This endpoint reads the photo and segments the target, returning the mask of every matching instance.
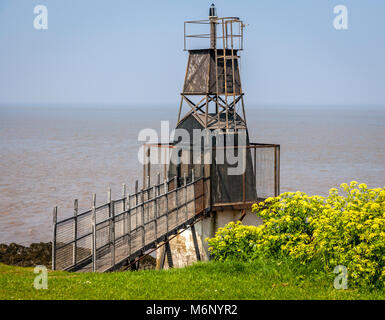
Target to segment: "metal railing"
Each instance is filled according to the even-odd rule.
[[[219,46],[218,49],[229,48],[229,43],[236,43],[236,47],[233,49],[239,50],[243,50],[243,30],[245,26],[241,20],[237,17],[217,17],[207,20],[184,21],[184,52],[190,49],[188,40],[201,39],[215,39]],[[210,25],[213,25],[214,23],[215,27],[210,29]],[[217,40],[223,40],[223,46],[221,46],[221,41]],[[195,31],[190,30],[195,27]],[[234,29],[234,32],[231,31]]]
[[[204,178],[194,178],[194,172],[189,183],[185,177],[181,184],[176,178],[164,181],[130,195],[125,193],[124,189],[122,198],[113,201],[109,191],[109,202],[96,207],[96,196],[93,194],[92,209],[78,214],[78,205],[75,199],[74,216],[58,221],[57,216],[57,207],[54,208],[54,224],[52,269],[56,270],[79,271],[98,271],[102,272],[112,270],[126,261],[131,262],[159,244],[166,241],[170,235],[175,234],[181,229],[188,227],[206,211],[204,197]]]
[[[222,178],[220,188],[226,188],[232,183],[237,183],[238,188],[231,193],[231,198],[224,201],[217,202],[214,193],[211,198],[211,207],[238,206],[246,205],[250,208],[252,203],[264,200],[269,197],[274,197],[280,195],[280,145],[276,144],[260,143],[250,143],[245,146],[210,146],[211,156],[207,158],[212,162],[206,163],[201,158],[199,163],[194,163],[192,147],[180,145],[173,143],[150,143],[144,145],[144,159],[143,172],[144,176],[149,177],[152,173],[162,171],[164,177],[170,172],[171,154],[180,152],[180,159],[179,170],[182,176],[192,168],[197,172],[202,171],[204,163],[211,166],[209,170],[211,175],[210,184],[215,184],[216,180],[214,174],[217,165],[213,163],[215,158],[213,154],[222,150],[230,150],[232,155],[237,150],[247,150],[245,168],[242,175],[242,180],[235,176],[228,178]],[[206,188],[211,188],[208,184]],[[252,195],[251,190],[255,191]]]

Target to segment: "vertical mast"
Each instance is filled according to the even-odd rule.
[[[210,29],[210,48],[212,49],[216,49],[216,26],[217,14],[216,9],[214,4],[212,4],[209,10]]]

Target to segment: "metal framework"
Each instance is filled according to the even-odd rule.
[[[123,265],[131,265],[137,268],[142,257],[151,252],[160,248],[164,248],[161,258],[161,267],[167,259],[168,267],[174,267],[169,241],[188,228],[192,231],[192,236],[197,260],[201,259],[194,224],[207,216],[212,211],[221,210],[225,207],[243,211],[243,216],[253,203],[263,200],[271,196],[278,196],[280,192],[280,146],[275,144],[251,143],[244,145],[211,146],[210,151],[216,153],[222,148],[247,151],[246,168],[243,173],[233,177],[222,173],[228,164],[214,163],[183,163],[170,169],[170,163],[159,161],[163,169],[153,168],[151,149],[166,150],[170,153],[181,147],[174,144],[145,144],[144,149],[143,188],[140,192],[136,181],[134,194],[128,195],[124,184],[121,199],[111,200],[111,189],[108,193],[108,202],[100,206],[96,206],[96,195],[92,195],[92,209],[78,213],[78,200],[74,201],[74,216],[57,221],[57,207],[54,208],[53,217],[54,230],[52,251],[52,268],[56,270],[81,271],[111,271]],[[184,49],[189,51],[189,61],[186,69],[185,84],[182,92],[178,115],[178,126],[192,115],[200,124],[189,122],[183,124],[189,129],[200,125],[202,129],[218,130],[229,136],[241,129],[247,129],[242,87],[240,81],[238,52],[243,50],[243,22],[237,17],[219,18],[210,14],[210,20],[186,21],[184,30]],[[210,39],[210,48],[197,50],[187,49],[187,39]],[[187,34],[187,25],[209,25],[210,33]],[[188,112],[181,118],[182,108],[185,103],[189,108]],[[156,173],[156,183],[151,185],[151,173]],[[200,153],[201,160],[205,158],[206,149]],[[216,108],[209,112],[212,105]],[[159,174],[162,169],[164,178]],[[173,173],[176,168],[177,174]]]
[[[214,30],[210,29],[210,33],[205,33],[201,34],[191,33],[190,35],[188,28],[198,25],[210,25],[210,26],[214,23],[216,27],[215,39],[224,39],[222,43],[227,44],[231,43],[231,38],[233,39],[233,43],[236,45],[235,49],[239,50],[243,50],[243,30],[245,26],[241,20],[237,17],[210,17],[210,19],[202,20],[184,21],[184,51],[188,51],[190,48],[188,40],[197,39],[210,39],[210,45],[212,46],[213,35],[213,31]],[[230,33],[223,32],[223,30],[226,30],[226,23],[227,25],[232,22],[236,27],[233,28],[234,32]],[[225,46],[220,47],[221,43],[217,43],[222,50]],[[239,33],[234,33],[237,29]]]
[[[179,166],[184,168],[179,171],[182,177],[186,177],[186,173],[193,168],[200,168],[200,177],[210,178],[205,183],[206,197],[211,202],[206,202],[206,206],[208,206],[214,210],[224,207],[231,207],[239,209],[249,209],[253,203],[263,201],[268,197],[274,197],[280,195],[280,145],[276,144],[256,143],[250,143],[249,145],[239,146],[210,147],[210,151],[215,152],[220,149],[240,149],[250,151],[251,155],[252,170],[253,176],[248,176],[245,170],[242,176],[242,182],[238,191],[240,201],[235,201],[217,202],[212,194],[217,191],[212,190],[214,163],[204,163],[204,158],[201,158],[201,164],[185,163],[181,162]],[[159,163],[163,168],[163,176],[166,177],[169,170],[171,159],[170,154],[174,151],[178,149],[192,154],[190,147],[183,146],[179,146],[174,143],[163,144],[161,143],[144,144],[145,156],[146,158],[143,167],[143,176],[147,178],[145,183],[149,187],[150,181],[151,173],[159,171]],[[250,200],[246,200],[246,183],[255,183],[256,189],[255,196]],[[190,162],[191,156],[184,157]],[[206,167],[206,174],[203,173],[203,167]],[[168,163],[164,163],[165,159],[167,159]],[[155,160],[155,163],[150,162]]]
[[[192,172],[193,179],[188,183],[186,177],[182,186],[176,187],[175,178],[146,188],[131,195],[127,194],[124,185],[122,198],[115,200],[111,200],[109,191],[109,202],[96,207],[96,195],[93,196],[92,209],[78,214],[77,207],[78,203],[75,199],[74,216],[57,221],[57,207],[54,208],[54,227],[52,261],[52,268],[56,270],[79,271],[85,272],[90,271],[104,272],[113,270],[125,264],[135,265],[145,255],[165,245],[169,249],[169,241],[175,236],[194,225],[198,221],[209,213],[210,209],[205,204],[204,178],[195,178]],[[172,267],[172,259],[170,249],[168,255],[169,266]]]
[[[207,77],[201,77],[200,81],[207,82],[206,90],[199,92],[195,90],[193,92],[186,90],[186,85],[192,72],[197,72],[191,69],[191,64],[194,62],[191,57],[195,50],[189,50],[190,54],[185,77],[185,87],[181,94],[181,98],[178,115],[178,124],[191,115],[195,115],[197,119],[204,128],[211,128],[235,131],[239,128],[246,128],[246,117],[241,83],[239,75],[239,63],[240,57],[237,52],[243,50],[243,34],[244,24],[238,17],[224,17],[224,18],[212,17],[208,20],[186,21],[184,25],[184,50],[188,50],[188,39],[210,39],[210,48],[205,52],[209,57]],[[210,33],[192,34],[187,34],[187,25],[208,25],[210,28]],[[185,103],[190,109],[182,119],[181,117],[182,109]],[[210,103],[216,106],[214,112],[210,112]],[[236,110],[241,109],[241,116]],[[210,87],[211,83],[215,84],[214,88]],[[199,96],[198,99],[193,96]],[[238,33],[234,32],[238,29]]]

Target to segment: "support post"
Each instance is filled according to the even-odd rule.
[[[254,145],[254,151],[253,149],[254,153],[254,175],[253,179],[254,177],[255,190],[256,194],[255,195],[256,199],[258,197],[257,182],[257,172],[256,174],[257,166],[256,152],[256,148]]]
[[[182,95],[179,107],[178,116],[177,124],[179,124],[181,113],[183,101],[183,97]]]
[[[166,254],[166,250],[165,246],[161,249],[163,249],[161,255],[160,265],[160,269],[164,269],[164,266]]]
[[[164,151],[164,155],[163,172],[163,178],[166,179],[167,175],[167,161],[169,157],[169,150],[170,149],[166,148],[161,149]]]
[[[209,103],[208,96],[206,96],[206,102],[205,117],[205,127],[207,130],[208,119],[209,107]],[[209,75],[208,73],[208,77],[209,79]]]
[[[196,212],[196,203],[195,190],[195,186],[194,181],[195,183],[194,169],[192,169],[192,180],[193,184],[192,184],[193,200],[193,216],[195,216]]]
[[[194,225],[191,225],[191,231],[194,245],[197,261],[201,261],[201,255],[200,257],[199,247],[196,234],[195,227]]]
[[[127,207],[126,205],[127,211],[127,226],[128,238],[127,236],[128,246],[129,254],[130,256],[132,252],[131,236],[131,231],[132,229],[131,224],[131,220],[130,203],[130,194],[128,194],[127,197]]]
[[[150,154],[150,150],[151,150],[149,146],[147,149],[147,183],[146,188],[150,189],[150,183],[151,169]]]
[[[155,240],[157,239],[158,231],[157,216],[158,218],[158,190],[155,184],[154,187],[154,207],[154,224]]]
[[[175,197],[176,213],[176,225],[179,225],[178,215],[179,211],[178,194],[178,180],[176,175],[174,178],[175,193]]]
[[[169,223],[168,219],[169,215],[168,200],[168,185],[167,180],[164,180],[164,189],[166,205],[166,231],[168,234],[169,228]]]
[[[186,173],[184,173],[184,190],[185,206],[185,219],[187,222],[188,216],[188,210],[187,199],[188,201],[187,192],[187,182]]]
[[[167,257],[169,268],[173,268],[173,263],[171,251],[170,245],[168,240],[165,244],[165,249]]]
[[[92,271],[95,272],[97,267],[96,258],[96,195],[94,192],[92,202]]]
[[[110,202],[111,214],[110,222],[111,246],[112,244],[111,253],[111,262],[113,269],[115,265],[115,208],[114,201],[112,201]]]
[[[108,191],[108,203],[109,225],[109,231],[108,237],[109,241],[109,245],[111,245],[112,240],[112,236],[111,232],[112,228],[111,226],[112,222],[111,218],[112,216],[112,205],[113,207],[112,200],[111,189],[109,186]]]
[[[53,232],[52,251],[52,270],[56,270],[56,246],[57,228],[57,211],[58,207],[56,205],[53,209]]]
[[[210,45],[211,49],[216,49],[216,22],[214,17],[210,17]]]
[[[145,189],[146,188],[145,183],[146,185],[146,147],[144,144],[143,151],[143,189]]]
[[[280,192],[280,187],[279,183],[280,183],[279,179],[280,171],[280,146],[275,146],[274,149],[274,157],[275,163],[274,167],[275,183],[275,195],[276,197],[279,196]]]
[[[142,247],[146,246],[145,245],[145,228],[144,211],[144,190],[142,190],[141,195],[141,214],[142,230]]]
[[[127,218],[128,214],[126,212],[126,184],[123,184],[122,187],[122,208],[123,216],[122,214],[123,219],[122,224],[122,236],[125,236],[127,233]]]
[[[160,210],[160,203],[161,185],[161,175],[159,171],[157,174],[156,186],[155,184],[154,188],[155,187],[155,227],[155,239],[159,238],[158,237],[158,217]]]
[[[77,262],[77,238],[78,220],[77,218],[78,214],[78,199],[75,199],[74,202],[74,236],[73,255],[73,265],[75,266]]]
[[[147,192],[146,190],[147,197],[146,201],[150,200],[150,194],[151,190],[150,183],[150,176],[147,176]],[[145,221],[149,222],[150,220],[150,207],[151,206],[147,205],[146,216],[147,214],[147,220]]]
[[[138,180],[136,180],[135,183],[135,208],[136,206],[135,213],[135,228],[139,227],[138,226],[138,207],[137,209],[138,203]]]

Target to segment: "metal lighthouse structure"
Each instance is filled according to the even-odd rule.
[[[179,177],[175,180],[180,184],[184,176],[191,180],[191,172],[205,179],[206,206],[210,208],[210,216],[196,224],[196,235],[185,232],[183,237],[170,242],[172,252],[181,252],[176,259],[181,267],[194,259],[194,252],[182,248],[193,248],[197,237],[203,250],[203,258],[209,258],[207,244],[204,239],[214,236],[216,230],[231,221],[241,220],[249,224],[261,224],[251,212],[251,204],[262,200],[268,183],[257,179],[257,171],[266,176],[268,175],[262,159],[258,161],[256,156],[269,149],[274,152],[270,165],[274,162],[274,171],[270,183],[274,184],[274,191],[270,189],[271,195],[277,195],[279,191],[279,145],[250,144],[240,72],[240,54],[243,49],[244,22],[237,17],[218,17],[214,3],[209,10],[209,18],[205,20],[185,21],[184,26],[184,50],[188,52],[188,59],[177,119],[176,131],[187,132],[190,139],[187,143],[179,140],[183,133],[173,140],[167,178]],[[200,33],[191,33],[190,29],[199,29]],[[180,159],[175,164],[171,161],[176,158]],[[233,160],[235,156],[236,167]],[[199,42],[200,47],[195,46]]]
[[[113,200],[109,189],[108,202],[97,206],[95,193],[92,198],[91,209],[79,213],[77,199],[74,203],[73,216],[58,220],[58,208],[54,207],[53,224],[52,268],[57,270],[102,272],[116,270],[123,267],[137,268],[141,258],[156,250],[158,268],[183,267],[196,261],[210,259],[206,238],[214,236],[217,229],[232,221],[240,220],[245,224],[255,225],[262,223],[251,211],[252,204],[280,193],[280,145],[251,142],[249,136],[250,123],[246,121],[244,98],[240,73],[240,54],[243,49],[244,23],[237,17],[218,17],[214,4],[209,10],[209,16],[207,20],[185,21],[184,26],[184,50],[188,52],[188,59],[178,112],[174,138],[170,141],[159,143],[148,143],[143,145],[143,178],[142,187],[137,180],[133,191],[129,194],[125,184],[120,198]]]

